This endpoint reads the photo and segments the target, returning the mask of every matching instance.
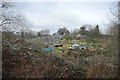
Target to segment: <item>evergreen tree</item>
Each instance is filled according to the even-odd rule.
[[[37,34],[37,37],[40,37],[41,35],[39,31]]]
[[[21,34],[22,40],[24,37],[24,32],[22,30]]]
[[[99,37],[100,36],[100,32],[99,27],[97,24],[94,30],[94,33],[95,37]]]
[[[86,33],[86,28],[84,26],[80,28],[80,33],[81,35],[85,35]]]

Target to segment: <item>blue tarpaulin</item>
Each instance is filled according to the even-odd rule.
[[[41,48],[41,52],[42,51],[47,53],[53,50],[52,48]]]

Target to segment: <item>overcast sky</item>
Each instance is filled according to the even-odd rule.
[[[113,2],[19,2],[20,9],[24,12],[23,13],[32,24],[36,26],[31,28],[36,31],[40,31],[42,29],[49,29],[51,33],[56,32],[59,28],[64,27],[68,28],[70,31],[76,29],[74,28],[79,28],[83,25],[86,24],[97,25],[97,24],[99,25],[102,32],[104,32],[106,28],[105,25],[105,24],[109,23],[110,12],[111,4]]]

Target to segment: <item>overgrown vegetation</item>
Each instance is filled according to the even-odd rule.
[[[11,15],[11,17],[8,17],[8,16],[4,14],[2,20],[3,21],[0,25],[3,29],[0,35],[2,39],[2,77],[5,78],[117,78],[118,76],[118,41],[119,37],[117,36],[118,32],[118,28],[120,27],[118,23],[112,24],[108,34],[102,34],[99,29],[99,25],[97,25],[92,29],[85,29],[89,26],[89,27],[93,25],[86,25],[85,25],[76,30],[72,32],[70,32],[66,27],[58,29],[55,33],[51,35],[49,31],[50,30],[44,30],[38,31],[35,36],[34,32],[29,29],[28,28],[32,25],[27,22],[27,21],[22,15],[22,14],[13,15],[6,13],[6,8],[8,11],[10,7],[13,5],[9,5],[9,3],[3,3],[1,7],[6,14]],[[43,48],[46,49],[52,48],[50,49],[53,49],[47,52],[42,51]],[[23,27],[20,30],[21,31],[17,33],[13,32],[17,29],[19,30],[20,27]],[[16,29],[12,32],[13,24]],[[61,47],[56,47],[53,45],[57,44],[57,46],[61,45]],[[75,46],[73,49],[73,45],[78,45],[80,46]],[[19,29],[15,26],[20,26]],[[20,21],[19,22],[18,24],[16,20]],[[9,18],[9,23],[8,21]]]

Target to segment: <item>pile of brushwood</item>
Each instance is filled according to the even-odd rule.
[[[68,65],[64,59],[54,56],[47,55],[43,53],[38,50],[34,50],[36,49],[35,46],[29,43],[27,43],[23,40],[19,40],[19,41],[15,43],[11,41],[12,42],[4,40],[2,42],[2,77],[5,78],[63,78],[61,77],[68,78],[79,78],[86,77],[85,75],[85,71],[79,68],[75,68],[71,65]],[[30,48],[30,46],[34,46],[34,48]]]

